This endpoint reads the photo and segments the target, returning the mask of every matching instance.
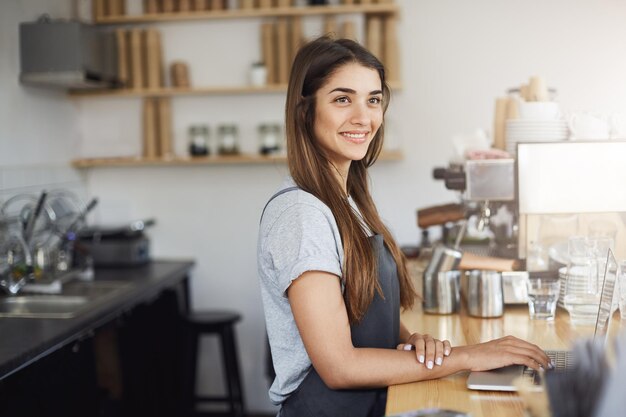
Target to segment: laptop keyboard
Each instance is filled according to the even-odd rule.
[[[563,371],[568,369],[572,367],[574,363],[574,357],[572,351],[564,351],[561,350],[557,351],[544,351],[551,360],[555,367],[553,370],[559,371]],[[541,383],[540,373],[533,369],[528,367],[524,367],[523,375],[525,379],[526,379],[534,385],[540,385]]]
[[[550,358],[555,366],[554,370],[560,371],[568,369],[572,367],[574,362],[574,356],[572,351],[564,351],[558,350],[560,351],[546,351],[546,353]]]

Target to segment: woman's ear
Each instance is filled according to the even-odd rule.
[[[297,104],[298,117],[299,116],[305,118],[311,104],[311,100],[309,98],[302,96],[300,96],[300,98]]]

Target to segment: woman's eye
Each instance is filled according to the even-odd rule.
[[[370,103],[373,104],[380,104],[382,101],[380,97],[371,97],[369,100]]]
[[[335,100],[335,102],[342,103],[349,103],[349,101],[348,97],[342,96],[341,97],[337,97]]]

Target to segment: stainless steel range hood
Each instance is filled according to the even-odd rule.
[[[117,73],[117,53],[114,34],[93,26],[74,21],[52,21],[41,18],[38,22],[20,23],[20,61],[21,67],[20,82],[26,84],[68,89],[81,89],[110,88],[119,85]]]

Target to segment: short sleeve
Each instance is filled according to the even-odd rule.
[[[341,277],[341,263],[339,253],[339,247],[331,219],[318,208],[308,204],[300,203],[292,206],[283,211],[273,224],[265,242],[265,251],[275,272],[273,275],[277,281],[274,283],[284,297],[292,282],[305,272],[310,271],[323,271]]]

